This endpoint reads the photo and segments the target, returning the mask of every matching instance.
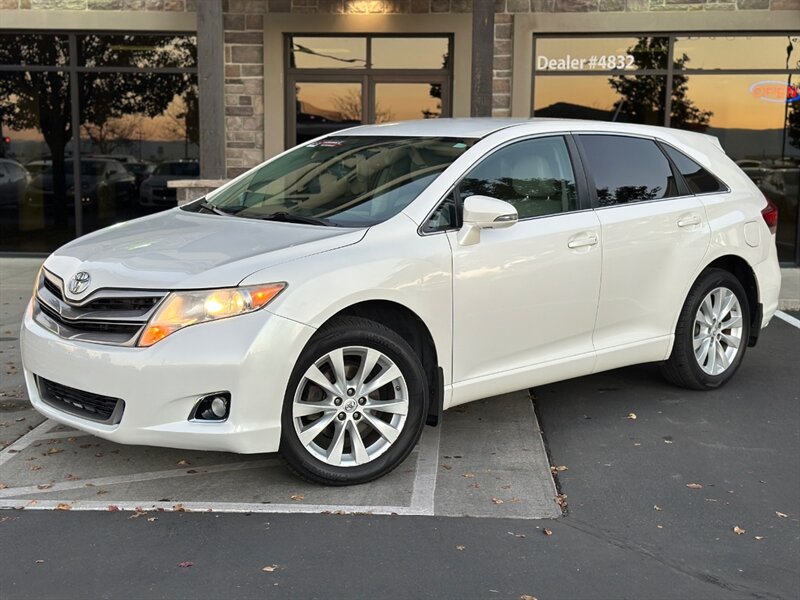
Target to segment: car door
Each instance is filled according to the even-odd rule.
[[[701,200],[690,194],[687,186],[655,141],[648,138],[606,134],[581,134],[578,139],[588,180],[593,191],[602,234],[602,282],[593,343],[598,353],[597,370],[635,363],[664,359],[674,324],[687,292],[710,243],[710,229]]]
[[[480,242],[470,245],[460,245],[457,231],[447,232],[453,255],[453,361],[454,403],[531,385],[525,374],[534,366],[580,356],[590,371],[593,360],[592,334],[599,292],[601,263],[599,219],[584,200],[584,181],[572,158],[576,151],[570,136],[555,135],[515,141],[495,151],[475,166],[454,189],[456,207],[469,195],[491,196],[510,203],[518,210],[519,222],[507,229],[485,229],[480,232]],[[513,372],[521,377],[496,377],[496,384],[488,387],[477,385],[472,393],[458,397],[457,388],[459,382],[479,381],[493,375]]]

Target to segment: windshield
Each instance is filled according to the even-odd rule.
[[[476,141],[471,139],[374,136],[339,136],[326,138],[302,146],[263,166],[233,186],[215,195],[208,203],[218,210],[241,217],[288,220],[316,220],[319,224],[352,227],[370,226],[386,220],[403,210],[443,171]],[[202,210],[202,203],[193,203],[186,210]]]
[[[166,162],[157,166],[154,172],[155,175],[170,175],[193,176],[199,175],[199,164],[195,162]]]

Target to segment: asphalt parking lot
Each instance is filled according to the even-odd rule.
[[[442,428],[427,428],[420,446],[394,474],[377,482],[340,491],[308,486],[290,477],[271,455],[252,457],[116,446],[39,420],[18,394],[11,316],[1,311],[3,369],[0,439],[9,443],[0,455],[0,506],[0,547],[6,549],[0,569],[0,595],[4,598],[341,598],[577,598],[796,598],[800,583],[800,327],[775,318],[728,387],[711,393],[688,392],[665,384],[653,365],[638,366],[555,384],[447,412]],[[14,299],[4,278],[0,305]],[[557,491],[566,496],[563,515],[552,499]],[[558,466],[555,491],[548,465]],[[541,450],[541,429],[550,456]],[[27,281],[18,292],[28,296]]]

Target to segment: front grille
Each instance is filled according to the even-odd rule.
[[[124,410],[124,400],[92,393],[80,390],[39,377],[36,377],[41,399],[49,405],[60,410],[95,421],[111,424],[119,424]]]
[[[100,289],[81,302],[72,302],[66,299],[62,280],[44,270],[37,291],[34,315],[37,322],[62,338],[111,345],[132,346],[161,301],[167,292],[159,291]]]

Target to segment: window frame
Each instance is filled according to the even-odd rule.
[[[672,166],[673,170],[680,178],[689,194],[693,196],[705,196],[730,193],[730,186],[713,172],[701,164],[691,156],[665,141],[659,138],[655,138],[657,144],[669,161]],[[684,156],[699,166],[715,178],[723,189],[713,192],[709,192],[693,193],[685,177],[669,155],[665,148],[667,147]]]
[[[295,101],[295,85],[299,83],[355,83],[361,85],[361,97],[362,107],[361,124],[372,124],[375,120],[375,85],[383,83],[436,83],[442,85],[441,118],[447,118],[452,116],[455,37],[454,33],[347,33],[335,34],[315,32],[310,33],[298,32],[283,33],[284,107],[284,150],[297,146],[297,119]],[[372,40],[376,38],[445,38],[448,44],[448,61],[445,67],[434,69],[390,68],[373,68],[372,63]],[[331,38],[364,38],[366,42],[366,66],[357,68],[299,68],[291,66],[292,42],[293,37]]]
[[[560,131],[558,132],[545,132],[538,134],[520,136],[493,147],[490,151],[483,154],[466,167],[455,183],[449,187],[447,192],[440,197],[418,227],[417,233],[421,236],[436,235],[460,230],[463,226],[463,204],[464,200],[459,189],[461,184],[470,172],[496,153],[512,145],[538,139],[558,137],[563,138],[575,179],[577,198],[577,209],[569,211],[529,217],[517,220],[517,224],[530,221],[556,217],[594,210],[589,195],[590,188],[577,143],[571,131]],[[435,231],[425,231],[424,228],[432,216],[451,194],[454,194],[456,209],[456,226]]]

